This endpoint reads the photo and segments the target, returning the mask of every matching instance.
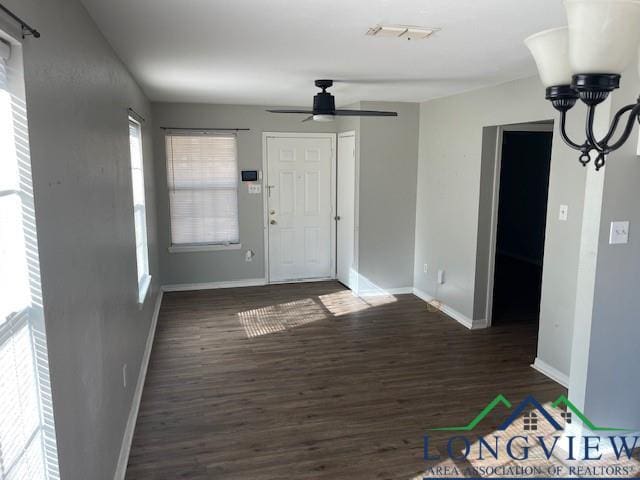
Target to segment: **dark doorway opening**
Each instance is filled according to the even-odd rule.
[[[552,131],[520,131],[504,130],[502,136],[500,178],[492,311],[492,325],[523,323],[539,323],[542,276],[552,140]]]

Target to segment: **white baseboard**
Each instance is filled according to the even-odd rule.
[[[358,292],[358,296],[363,297],[377,296],[384,295],[390,295],[413,294],[413,287],[402,287],[400,288],[388,288],[384,289],[380,288],[370,289],[360,289]]]
[[[383,288],[357,272],[354,272],[353,279],[355,284],[353,290],[356,295],[362,297],[372,296],[391,295],[409,294],[413,293],[413,286],[393,288]]]
[[[146,343],[135,390],[133,400],[122,441],[117,467],[114,476],[114,480],[124,480],[137,419],[143,391],[156,329],[163,296],[163,291],[161,288],[158,294]]]
[[[413,294],[424,301],[432,305],[442,312],[455,320],[470,330],[482,329],[488,326],[486,319],[481,319],[473,320],[447,305],[439,302],[433,297],[427,293],[414,287],[413,290]]]
[[[531,367],[558,383],[567,388],[569,387],[569,377],[565,374],[550,365],[542,360],[537,356],[533,365],[532,363]]]
[[[413,288],[412,286],[410,287],[404,287],[387,289],[386,291],[391,294],[394,295],[409,294],[413,294]]]
[[[221,289],[226,288],[232,288],[267,285],[267,281],[263,278],[257,279],[249,279],[233,281],[210,282],[204,283],[178,284],[168,285],[162,286],[162,291],[166,292],[189,291],[196,290]]]

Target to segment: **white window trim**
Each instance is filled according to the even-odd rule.
[[[152,275],[145,275],[141,280],[139,285],[138,300],[138,304],[141,308],[144,305],[149,293],[152,280]]]
[[[149,256],[148,223],[148,219],[146,201],[146,187],[144,178],[144,155],[142,143],[142,124],[135,118],[130,115],[128,117],[128,122],[136,124],[140,130],[140,152],[143,181],[144,203],[143,205],[139,205],[133,204],[134,220],[135,225],[135,215],[136,209],[141,208],[144,214],[144,236],[145,234],[144,242],[147,270],[150,273],[147,273],[137,280],[138,292],[138,304],[141,309],[144,304],[149,293],[152,277],[150,271]],[[137,261],[137,242],[138,240],[136,231],[136,263]],[[133,160],[131,157],[130,162],[130,171]]]
[[[234,243],[232,244],[217,244],[195,245],[172,245],[168,248],[168,252],[173,254],[178,253],[191,253],[195,252],[218,251],[238,250],[242,249],[242,243]]]

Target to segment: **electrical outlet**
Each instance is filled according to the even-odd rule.
[[[126,390],[127,384],[127,364],[124,364],[122,368],[123,384],[123,388],[125,388]]]
[[[562,221],[567,221],[568,217],[568,205],[560,205],[559,214],[559,220]]]
[[[445,271],[443,270],[438,270],[438,284],[444,284],[445,282]]]
[[[423,269],[425,274],[429,273],[428,272],[428,264],[425,263]]]
[[[629,237],[629,221],[614,221],[616,222],[611,222],[609,243],[612,245],[619,244],[627,244]]]

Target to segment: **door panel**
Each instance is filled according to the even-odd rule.
[[[267,137],[268,226],[269,246],[269,280],[275,282],[281,281],[328,278],[332,276],[331,253],[332,210],[331,193],[332,163],[332,143],[331,138]]]
[[[340,219],[337,223],[337,277],[340,282],[352,289],[357,289],[357,272],[354,264],[355,254],[355,230],[356,226],[355,219],[355,193],[356,171],[355,142],[355,136],[339,136],[338,141],[337,178],[337,215]]]

